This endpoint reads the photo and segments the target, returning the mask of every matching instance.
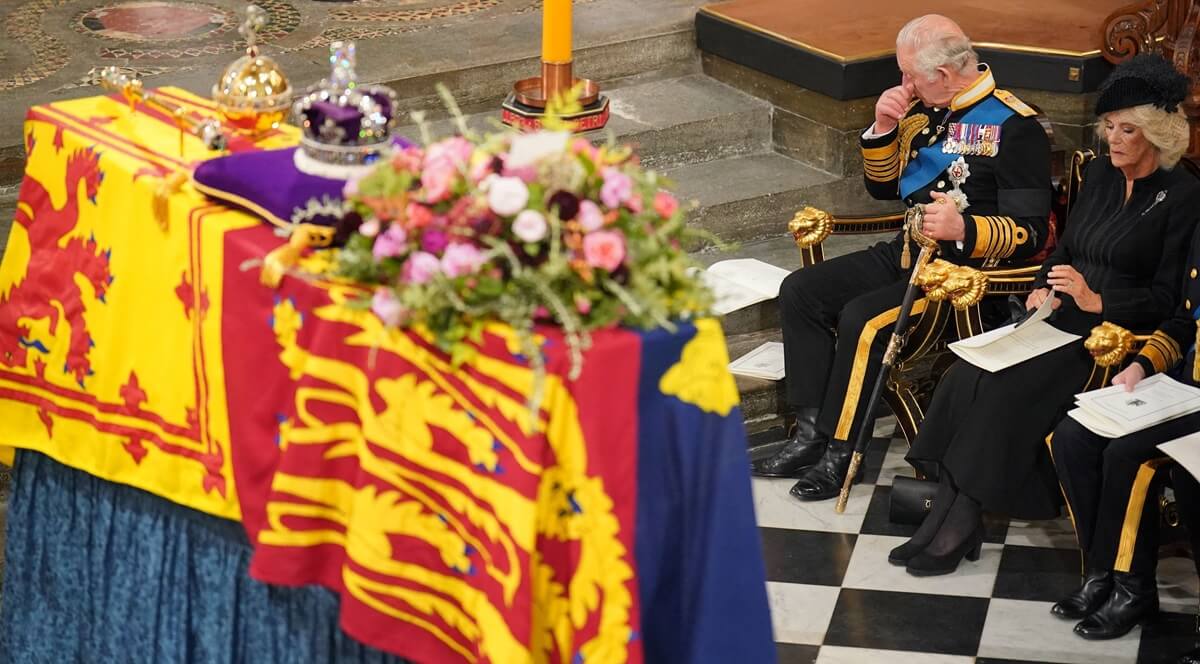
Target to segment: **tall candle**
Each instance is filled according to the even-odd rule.
[[[572,61],[572,0],[544,0],[542,48],[542,62],[559,63],[564,63]]]

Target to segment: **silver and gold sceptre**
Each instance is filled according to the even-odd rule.
[[[217,151],[227,149],[228,137],[221,131],[220,124],[214,119],[200,119],[192,116],[181,106],[166,100],[152,92],[145,89],[141,80],[127,76],[116,67],[110,66],[103,69],[101,73],[101,83],[104,88],[120,93],[129,104],[131,110],[140,102],[170,114],[174,119],[180,131],[180,156],[184,154],[184,132],[189,133],[200,139],[208,150]]]

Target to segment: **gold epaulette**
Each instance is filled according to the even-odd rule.
[[[1012,93],[1006,90],[996,89],[993,94],[999,100],[1022,116],[1027,117],[1035,116],[1037,111],[1018,98]]]

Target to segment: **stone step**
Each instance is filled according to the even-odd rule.
[[[786,231],[787,223],[797,210],[809,205],[837,214],[871,214],[895,210],[896,203],[875,201],[867,194],[860,178],[841,178],[779,154],[765,153],[687,165],[668,171],[667,175],[676,183],[681,200],[695,202],[697,206],[689,218],[690,225],[711,233],[724,242],[749,242],[776,237]]]
[[[594,141],[605,141],[611,134],[618,142],[631,145],[647,166],[658,169],[761,153],[770,150],[770,105],[700,74],[691,74],[677,78],[644,80],[637,78],[606,93],[611,99],[611,117],[607,128],[585,134]],[[468,127],[478,132],[493,128],[498,119],[498,112],[490,109],[465,116]],[[455,125],[447,118],[428,123],[428,129],[435,138],[455,133]],[[415,137],[420,135],[419,127],[410,124],[400,128],[400,133]]]
[[[740,395],[747,432],[752,444],[769,442],[784,435],[783,381],[773,381],[741,376],[735,376]],[[782,341],[777,300],[771,299],[731,313],[722,318],[722,326],[726,336],[729,355],[731,362],[768,341]],[[754,258],[791,271],[800,267],[799,256],[790,235],[782,235],[761,241],[746,243],[730,251],[707,250],[692,254],[698,263],[707,266],[723,259]],[[832,258],[864,248],[887,237],[886,235],[856,235],[852,236],[831,236],[824,244],[827,258]]]

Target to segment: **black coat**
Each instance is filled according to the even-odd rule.
[[[1044,441],[1084,386],[1094,364],[1081,340],[993,374],[961,361],[954,364],[936,389],[930,408],[907,458],[916,465],[932,472],[931,464],[948,471],[959,488],[991,510],[1024,519],[1052,518],[1058,514],[1060,492]],[[1102,156],[1088,168],[1082,190],[1063,238],[1042,272],[1042,281],[1051,264],[1069,263],[1085,277],[1091,289],[1101,294],[1103,313],[1093,314],[1081,311],[1066,297],[1050,323],[1062,329],[1086,336],[1092,326],[1104,319],[1128,327],[1160,322],[1175,308],[1188,240],[1200,214],[1200,184],[1182,168],[1157,172],[1135,182],[1130,200],[1124,201],[1126,179]]]

